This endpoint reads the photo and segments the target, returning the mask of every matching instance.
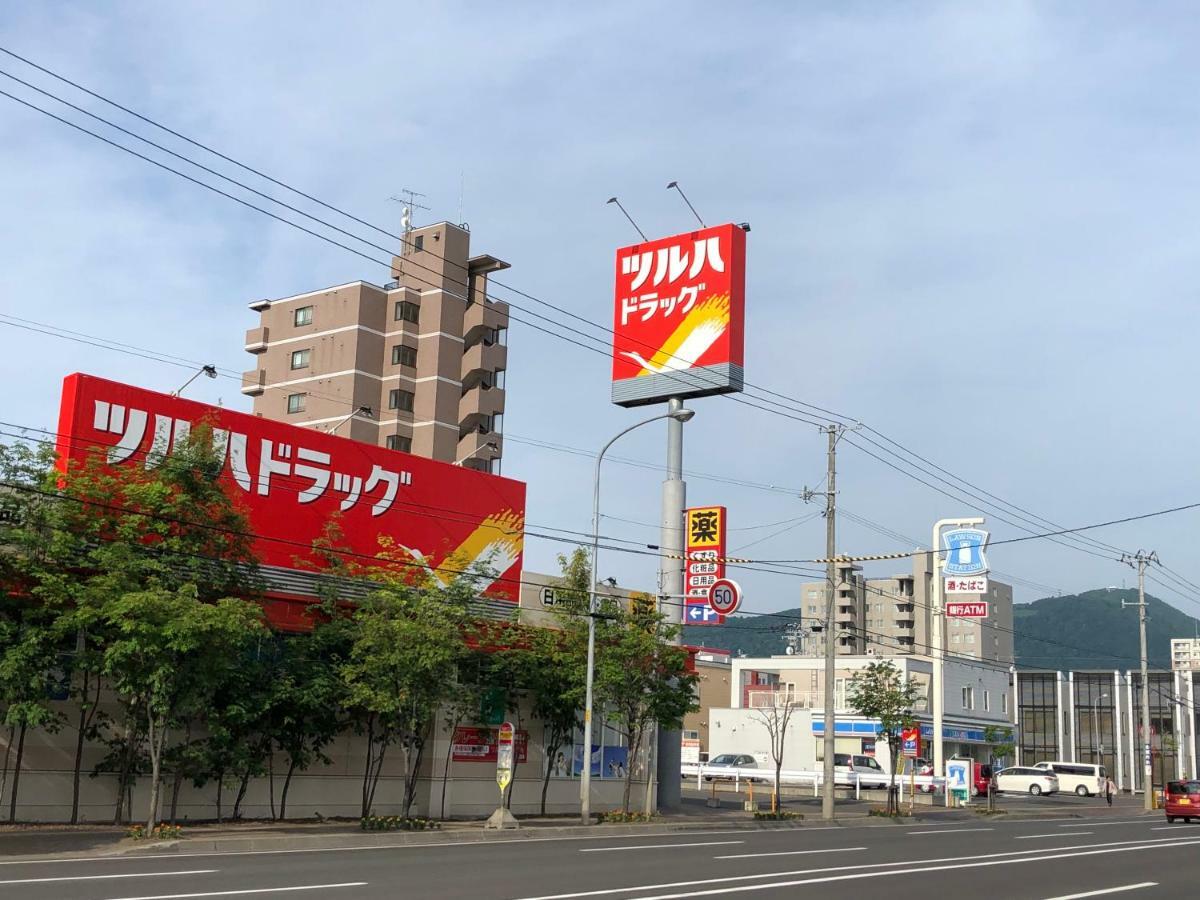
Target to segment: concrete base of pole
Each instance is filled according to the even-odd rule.
[[[664,811],[670,811],[679,809],[682,801],[681,792],[682,783],[681,768],[681,731],[659,731],[657,752],[658,808]]]
[[[518,821],[507,808],[500,807],[491,815],[485,824],[484,828],[497,830],[516,829],[520,827]]]

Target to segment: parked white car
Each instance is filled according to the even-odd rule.
[[[854,775],[858,775],[858,783],[864,788],[886,789],[889,781],[888,774],[873,757],[840,753],[835,753],[835,784],[848,786],[855,783]]]
[[[1056,793],[1059,789],[1059,780],[1052,771],[1030,767],[1011,767],[999,771],[995,776],[996,790],[1000,792],[1028,793],[1035,796]]]

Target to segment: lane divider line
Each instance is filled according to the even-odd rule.
[[[1157,886],[1157,882],[1144,882],[1139,883],[1091,891],[1090,892],[1078,893],[1051,898],[1047,898],[1047,900],[1081,900],[1085,898],[1140,889],[1148,887]]]
[[[581,848],[578,852],[585,853],[608,852],[670,848],[697,847],[740,844],[745,844],[744,840],[728,841],[695,842],[687,843],[665,843],[594,848]]]
[[[102,880],[126,878],[181,876],[213,873],[219,871],[214,869],[196,870],[128,873],[115,873],[96,875],[83,875],[1,880],[0,885],[28,884],[93,880]]]
[[[737,859],[814,854],[860,851],[865,851],[867,847],[845,847],[843,848],[815,849],[806,850],[771,852],[753,853],[730,855],[715,856],[714,859]]]
[[[257,894],[321,890],[366,886],[369,882],[350,882],[344,883],[244,889],[238,889],[223,891],[171,894],[150,895],[135,897],[109,898],[109,900],[183,900],[187,898],[218,897]]]

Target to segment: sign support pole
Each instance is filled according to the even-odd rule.
[[[680,558],[684,550],[683,518],[686,507],[686,485],[682,478],[683,460],[683,419],[677,416],[683,409],[683,399],[671,398],[668,402],[666,477],[663,483],[660,539],[659,594],[682,599],[677,603],[668,603],[663,611],[668,625],[681,626],[686,603],[684,585],[684,562]],[[659,729],[657,745],[658,809],[673,810],[681,805],[681,732],[676,729]],[[681,644],[681,634],[674,640]]]

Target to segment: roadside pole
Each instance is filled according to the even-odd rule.
[[[1139,621],[1141,684],[1143,774],[1144,802],[1144,809],[1148,811],[1155,809],[1151,741],[1151,720],[1149,702],[1147,637],[1146,629],[1147,613],[1144,589],[1145,569],[1150,562],[1159,562],[1155,551],[1148,553],[1139,549],[1135,555],[1122,554],[1122,561],[1138,570],[1138,602],[1132,605],[1122,600],[1122,607],[1137,606],[1139,614]]]
[[[840,430],[839,426],[831,425],[824,429],[828,433],[826,511],[826,592],[825,639],[823,769],[822,818],[828,820],[834,819],[835,795],[835,738],[836,714],[834,690],[836,679],[835,652],[835,602],[837,567],[835,559],[836,549],[835,515],[836,511],[836,447]]]
[[[662,506],[660,524],[660,554],[658,595],[681,599],[666,604],[664,612],[666,624],[681,627],[674,642],[681,645],[684,607],[684,546],[683,521],[686,505],[686,485],[682,478],[683,460],[683,401],[677,397],[668,400],[666,477],[662,486]],[[662,810],[675,810],[681,805],[681,731],[677,729],[659,729],[657,743],[657,807]]]

